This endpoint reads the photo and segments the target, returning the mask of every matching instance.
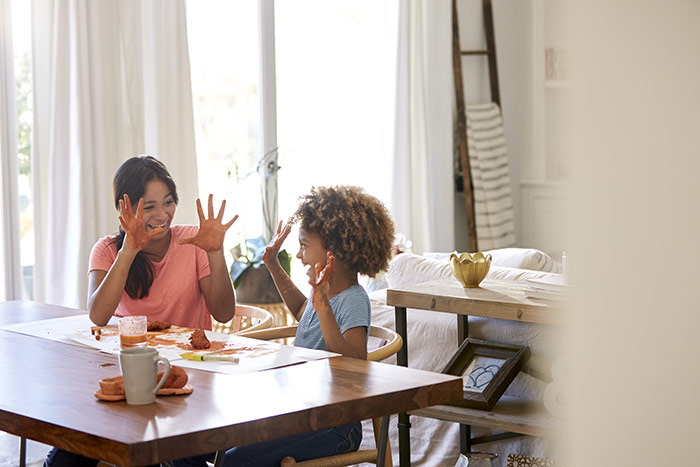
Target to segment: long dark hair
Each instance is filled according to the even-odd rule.
[[[119,200],[124,198],[124,194],[128,195],[135,208],[138,204],[139,199],[143,197],[146,184],[155,179],[163,182],[168,188],[175,203],[179,203],[175,184],[165,165],[154,157],[149,155],[139,155],[131,158],[124,162],[116,171],[113,182],[113,187],[115,207],[119,210]],[[153,282],[153,267],[150,261],[143,252],[139,251],[130,268],[125,287],[127,294],[134,299],[146,297]],[[125,237],[125,232],[120,225],[119,231],[114,240],[118,251],[122,247]]]

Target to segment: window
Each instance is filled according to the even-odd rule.
[[[398,16],[398,0],[297,0],[275,2],[276,114],[279,153],[278,194],[279,215],[283,220],[295,211],[299,196],[309,191],[311,185],[358,184],[387,203],[390,191],[389,178],[392,157]],[[263,234],[263,225],[260,180],[256,170],[261,154],[260,144],[259,77],[260,62],[258,2],[190,1],[187,14],[198,159],[200,195],[204,197],[211,192],[230,201],[226,212],[240,214],[240,219],[232,228],[236,233],[226,236],[232,247],[241,240]],[[308,291],[307,277],[299,262],[293,260],[292,278],[302,291]],[[298,247],[295,230],[284,246],[293,256]]]
[[[258,91],[259,71],[258,34],[258,6],[256,1],[235,2],[218,0],[209,2],[193,1],[187,2],[187,21],[191,71],[200,198],[205,201],[209,193],[213,193],[216,207],[222,198],[227,200],[226,221],[236,213],[240,216],[227,235],[225,249],[230,249],[245,238],[253,238],[262,234],[262,217],[260,183],[256,169],[259,158],[259,114]]]
[[[398,36],[398,5],[397,1],[355,0],[299,0],[292,2],[275,2],[277,85],[277,113],[279,152],[279,214],[284,219],[296,210],[298,197],[309,191],[312,185],[318,186],[340,184],[359,185],[388,204],[394,132],[393,126]],[[291,278],[303,292],[308,291],[307,277],[300,261],[293,261]],[[286,244],[296,252],[296,238]]]

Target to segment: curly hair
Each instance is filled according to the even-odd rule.
[[[373,277],[387,269],[392,256],[395,231],[394,223],[387,209],[379,199],[366,193],[361,187],[340,185],[328,187],[313,187],[310,193],[300,197],[300,204],[294,216],[304,230],[318,234],[326,248],[351,271]]]

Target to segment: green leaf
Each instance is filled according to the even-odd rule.
[[[277,256],[281,266],[288,276],[291,276],[291,255],[285,250],[281,250],[278,254],[278,256]]]

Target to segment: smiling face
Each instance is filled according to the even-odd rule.
[[[176,203],[167,185],[158,179],[154,179],[146,183],[143,198],[143,215],[144,227],[147,232],[156,228],[161,227],[165,230],[154,238],[158,239],[166,237],[169,232],[170,226],[176,210]],[[137,204],[132,207],[136,210]]]
[[[306,271],[310,278],[312,277],[313,266],[318,263],[325,267],[327,260],[327,250],[324,245],[319,234],[299,228],[299,237],[300,249],[296,256],[301,261],[304,266],[312,266]]]

